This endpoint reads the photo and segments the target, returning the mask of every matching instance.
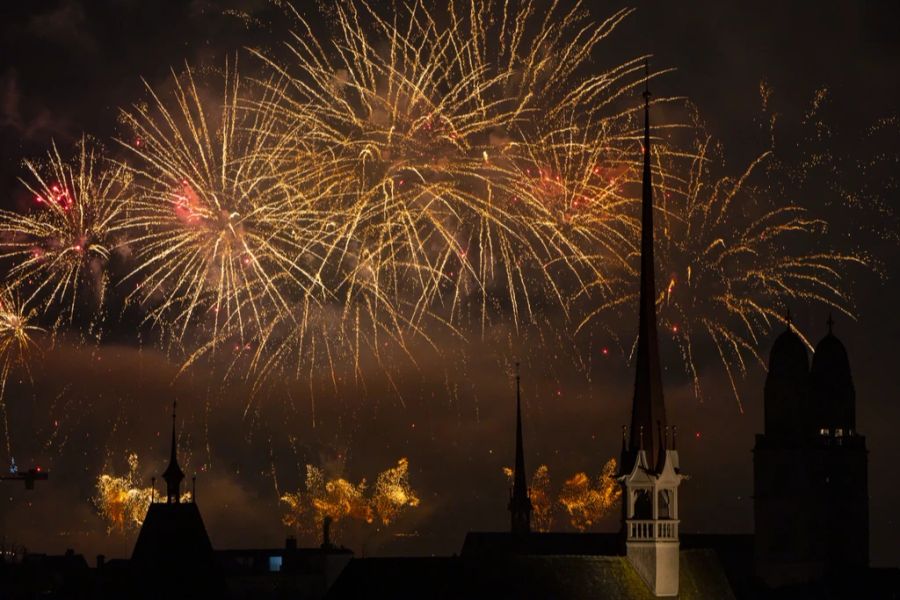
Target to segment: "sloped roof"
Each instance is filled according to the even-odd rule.
[[[487,597],[510,598],[547,598],[579,600],[614,598],[650,599],[654,597],[624,556],[518,556],[492,557],[377,558],[353,559],[326,596],[330,599],[370,597],[455,599]],[[707,598],[727,599],[734,598],[713,550],[691,550],[681,552],[681,582],[680,599]]]
[[[194,569],[207,567],[213,564],[213,549],[196,503],[152,503],[150,507],[135,544],[132,556],[132,564],[140,568],[147,568],[155,570],[176,570],[186,568]]]

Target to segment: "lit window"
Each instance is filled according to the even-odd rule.
[[[827,428],[821,428],[820,431],[820,435],[825,436],[829,435],[829,431],[831,431]]]
[[[275,572],[280,571],[282,566],[282,556],[269,556],[269,572]]]
[[[835,429],[835,436],[838,437],[842,437],[843,435],[843,429],[839,428]]]

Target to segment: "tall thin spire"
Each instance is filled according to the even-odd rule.
[[[530,518],[533,507],[529,497],[527,488],[522,427],[519,362],[516,366],[516,442],[514,476],[514,483],[508,507],[511,514],[511,531],[515,534],[526,534],[530,532]]]
[[[172,419],[172,430],[170,460],[168,467],[163,474],[163,478],[166,482],[167,488],[167,503],[180,503],[180,484],[185,476],[180,467],[177,460],[176,416],[177,400],[173,400]]]
[[[629,450],[635,455],[640,448],[642,431],[647,435],[643,442],[647,453],[647,459],[651,469],[655,469],[659,458],[660,441],[653,433],[656,428],[666,427],[666,419],[661,374],[655,304],[656,299],[654,250],[653,201],[649,104],[651,95],[648,82],[643,94],[644,102],[643,173],[641,235],[641,260],[639,314],[639,327],[634,395],[633,400]],[[649,64],[645,63],[645,77],[649,83]]]

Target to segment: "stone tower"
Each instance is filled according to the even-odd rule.
[[[788,317],[788,327],[776,340],[771,352],[764,394],[765,432],[756,436],[754,466],[755,571],[758,578],[770,588],[805,583],[868,566],[868,519],[867,454],[864,437],[855,430],[855,393],[846,350],[833,333],[833,322],[829,317],[828,334],[817,344],[810,369],[806,346],[793,329]]]

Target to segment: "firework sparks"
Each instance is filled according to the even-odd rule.
[[[125,476],[116,476],[108,474],[102,474],[97,478],[96,491],[93,501],[100,515],[106,523],[108,532],[121,532],[139,528],[145,518],[153,496],[152,487],[140,487],[138,473],[139,463],[137,454],[131,453],[127,459],[129,470]]]
[[[559,494],[559,503],[566,510],[572,526],[579,531],[584,531],[596,524],[615,507],[621,496],[621,489],[615,478],[616,468],[616,459],[610,459],[604,466],[600,475],[594,484],[585,473],[581,472],[566,480]]]
[[[546,532],[552,529],[555,510],[560,509],[564,510],[572,527],[581,532],[589,529],[607,515],[615,507],[621,496],[621,490],[615,479],[616,465],[615,459],[610,459],[604,466],[595,484],[584,472],[576,473],[565,481],[555,498],[551,489],[549,469],[548,465],[540,465],[532,476],[528,492],[533,508],[531,525],[535,531]],[[514,472],[511,468],[505,467],[503,471],[512,486]]]
[[[17,367],[22,367],[27,371],[29,367],[29,360],[38,347],[32,336],[43,330],[31,323],[34,311],[25,309],[14,290],[7,287],[0,290],[0,410],[2,416],[7,455],[12,458],[11,442],[5,397],[6,386],[10,372]]]
[[[408,459],[401,457],[396,466],[380,473],[377,478],[371,503],[375,513],[381,521],[383,525],[387,525],[394,521],[405,509],[418,507],[420,499],[416,496],[409,483],[408,467],[409,467]]]
[[[285,509],[282,520],[285,525],[308,533],[319,530],[325,518],[329,517],[336,523],[348,520],[353,520],[370,524],[378,518],[383,525],[389,525],[405,510],[419,506],[420,501],[408,481],[408,460],[402,457],[395,467],[385,470],[378,475],[374,489],[370,491],[364,478],[357,485],[341,477],[328,478],[322,470],[312,465],[306,465],[306,491],[285,493],[280,499]]]
[[[387,17],[368,2],[339,2],[334,8],[336,31],[330,43],[319,43],[307,21],[298,14],[299,30],[290,42],[292,63],[259,55],[280,77],[273,104],[260,109],[279,116],[305,148],[311,143],[330,156],[325,180],[347,182],[340,195],[330,200],[338,264],[347,264],[349,272],[335,278],[351,287],[368,286],[408,309],[411,324],[439,309],[448,324],[463,323],[474,308],[476,324],[486,327],[488,316],[507,306],[515,323],[535,321],[534,304],[539,295],[555,298],[564,307],[569,296],[585,292],[583,285],[573,290],[560,287],[561,276],[576,282],[604,278],[582,243],[591,228],[582,222],[576,236],[571,234],[567,210],[555,210],[533,186],[534,175],[544,168],[533,145],[553,140],[552,131],[571,131],[575,116],[586,124],[567,146],[569,152],[589,153],[591,157],[571,156],[581,167],[604,156],[619,155],[632,145],[629,112],[601,116],[599,110],[633,84],[640,71],[638,60],[574,83],[573,76],[599,42],[628,14],[625,10],[600,23],[585,22],[582,11],[575,9],[548,18],[530,6],[518,9],[503,4],[503,23],[492,18],[499,8],[491,3],[450,3],[445,14],[435,14],[421,2],[413,3],[393,17]],[[577,186],[556,172],[553,183],[566,190],[573,205],[590,204],[609,193],[597,182]],[[608,251],[621,252],[624,240],[620,232],[605,238]],[[306,169],[304,162],[284,175],[288,181]]]
[[[315,294],[315,274],[303,270],[299,258],[315,253],[307,236],[318,227],[304,211],[301,201],[283,183],[275,168],[282,155],[277,147],[266,145],[272,124],[263,113],[241,110],[242,82],[236,70],[226,67],[224,90],[219,113],[208,114],[190,68],[180,77],[173,74],[174,90],[171,102],[150,91],[155,102],[152,108],[141,105],[122,113],[122,119],[141,143],[121,142],[137,156],[136,164],[131,167],[136,177],[138,192],[133,202],[128,224],[136,265],[129,277],[139,281],[133,296],[155,303],[149,315],[172,330],[179,339],[193,321],[212,323],[214,345],[223,326],[237,332],[242,344],[248,329],[258,330],[270,311],[287,311],[286,286],[304,295]]]
[[[109,533],[116,532],[120,533],[140,528],[156,495],[155,490],[151,487],[140,486],[139,465],[139,456],[135,453],[131,453],[127,456],[128,472],[122,477],[103,472],[97,479],[95,495],[92,501],[98,512],[105,522]],[[189,490],[180,495],[180,502],[191,502],[192,494]]]
[[[11,284],[28,292],[27,303],[37,300],[44,312],[60,307],[59,319],[70,323],[83,296],[95,309],[102,307],[109,281],[108,264],[123,226],[123,217],[130,191],[130,177],[122,167],[109,164],[86,138],[81,140],[77,157],[71,161],[63,160],[54,142],[45,162],[25,162],[32,179],[22,181],[34,198],[34,208],[24,213],[0,211],[0,257],[14,262],[7,276]]]

